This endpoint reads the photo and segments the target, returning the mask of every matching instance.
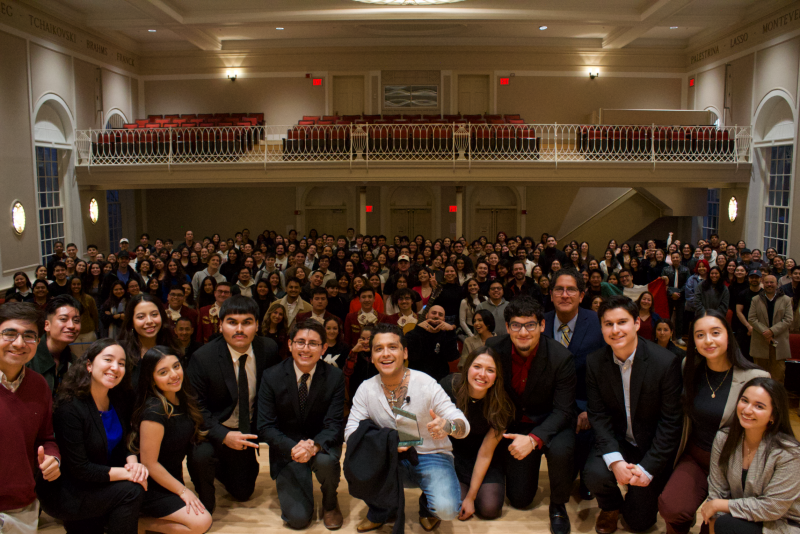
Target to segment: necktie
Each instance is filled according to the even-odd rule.
[[[299,403],[301,415],[304,415],[307,400],[308,396],[308,389],[307,382],[310,377],[310,373],[306,373],[301,376],[300,383],[298,389],[299,399]]]
[[[249,434],[251,429],[250,418],[249,384],[245,366],[248,355],[243,353],[239,358],[238,389],[239,423],[238,428],[241,433],[245,434]]]
[[[568,347],[571,339],[570,329],[568,324],[560,324],[559,330],[562,334],[561,342],[563,346]]]

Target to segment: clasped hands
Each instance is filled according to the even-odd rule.
[[[319,452],[320,448],[313,440],[309,439],[300,441],[292,448],[291,452],[292,460],[301,463],[306,463]]]
[[[618,483],[621,484],[628,484],[634,486],[645,487],[649,485],[650,479],[641,469],[638,465],[632,464],[619,460],[611,464],[611,469],[615,476]]]

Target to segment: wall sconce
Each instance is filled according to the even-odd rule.
[[[233,82],[235,82],[237,78],[238,75],[236,71],[227,70],[227,78]]]
[[[22,204],[18,201],[14,201],[12,207],[11,220],[12,218],[12,227],[16,235],[22,235],[25,229],[26,225],[26,217],[25,210]]]
[[[89,214],[90,220],[93,225],[96,224],[99,218],[99,206],[97,201],[95,198],[91,198],[89,206]]]
[[[600,75],[599,69],[597,68],[591,68],[590,67],[589,72],[590,79],[594,79]]]

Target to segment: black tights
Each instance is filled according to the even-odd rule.
[[[723,514],[717,518],[714,527],[716,533],[721,534],[761,534],[763,526],[763,523],[759,522],[752,522],[735,518],[729,514]]]
[[[479,489],[477,496],[474,503],[475,512],[480,518],[489,520],[498,518],[501,514],[505,496],[505,485],[502,483],[483,483]],[[469,485],[460,482],[462,501],[469,491]]]

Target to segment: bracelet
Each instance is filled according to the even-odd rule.
[[[534,450],[536,450],[536,443],[532,436],[528,435],[529,438],[532,446],[533,451]]]
[[[184,485],[184,487],[182,491],[179,495],[180,497],[184,497],[183,496],[185,493],[187,489]]]

